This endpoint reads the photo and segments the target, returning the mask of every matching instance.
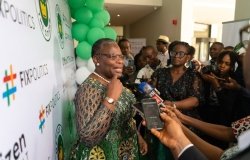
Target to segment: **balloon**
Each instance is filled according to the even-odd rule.
[[[89,27],[85,24],[73,23],[72,28],[72,37],[77,40],[81,42],[81,41],[85,40],[87,33],[89,29]]]
[[[105,34],[103,30],[99,28],[92,28],[88,31],[87,35],[87,39],[90,44],[93,45],[98,39],[105,38]]]
[[[95,65],[92,58],[91,57],[88,61],[87,67],[89,71],[94,72],[95,68]]]
[[[67,91],[69,100],[73,100],[75,96],[76,90],[77,92],[77,87],[73,86],[72,86],[68,88],[67,87]]]
[[[74,15],[74,16],[77,21],[77,22],[87,24],[89,23],[93,16],[93,14],[90,9],[86,8],[88,7],[83,7],[78,9],[77,9]]]
[[[80,67],[82,68],[78,68],[76,72],[76,81],[79,85],[83,83],[82,82],[92,73],[85,67]]]
[[[103,20],[102,20],[99,18],[92,18],[88,25],[92,28],[96,27],[101,28],[105,27],[104,26],[104,24]]]
[[[82,7],[85,3],[85,0],[68,0],[69,6],[72,8],[78,8]]]
[[[86,6],[92,10],[94,12],[100,11],[103,10],[104,2],[104,0],[86,0]]]
[[[103,24],[106,25],[109,23],[110,19],[110,15],[108,11],[107,10],[103,10],[98,12],[93,16],[96,18],[103,19],[101,20],[105,23]]]
[[[84,41],[83,41],[79,43],[76,48],[76,52],[77,56],[78,56],[82,59],[85,59],[86,60],[90,58],[91,56],[91,46],[88,42]]]
[[[105,37],[108,38],[115,40],[116,40],[117,36],[117,34],[115,30],[113,28],[109,27],[104,27],[103,30],[105,34]]]
[[[70,11],[71,17],[75,19],[75,17],[74,14],[75,16],[75,11],[77,11],[71,8]]]
[[[77,57],[76,60],[76,66],[79,68],[85,66],[89,65],[88,64],[88,61],[86,60],[84,60],[79,57]]]

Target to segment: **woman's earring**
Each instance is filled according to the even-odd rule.
[[[190,61],[188,61],[183,65],[187,68],[191,67],[190,66]]]
[[[100,66],[100,64],[98,63],[95,65]]]

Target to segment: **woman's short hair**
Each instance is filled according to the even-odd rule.
[[[190,46],[187,42],[179,41],[174,41],[169,45],[168,49],[169,53],[174,50],[177,45],[181,45],[187,48],[187,53],[189,56],[191,52],[190,51]]]
[[[114,40],[107,38],[103,38],[98,40],[93,44],[91,54],[92,57],[100,53],[100,51],[104,46],[111,45],[117,45],[117,44]]]

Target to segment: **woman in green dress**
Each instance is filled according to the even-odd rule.
[[[137,134],[135,123],[133,119],[135,112],[131,106],[135,101],[135,98],[131,91],[124,87],[118,78],[122,75],[123,67],[123,56],[118,45],[112,39],[100,39],[93,45],[92,54],[93,61],[96,67],[95,71],[79,86],[75,96],[76,118],[77,128],[79,139],[72,149],[70,156],[72,160],[117,160],[135,160],[139,159],[139,153],[138,144],[140,144],[140,152],[145,155],[147,151],[147,145],[140,135]]]

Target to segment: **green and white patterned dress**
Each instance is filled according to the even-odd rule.
[[[105,96],[106,90],[106,86],[105,86],[95,79],[88,77],[79,88],[75,96],[76,114],[77,132],[78,130],[79,139],[72,149],[70,157],[71,160],[135,160],[139,159],[139,155],[135,122],[133,118],[135,112],[131,106],[135,102],[135,98],[131,91],[123,87],[122,93],[117,102],[116,107],[114,112],[111,111],[106,107],[101,104]]]

